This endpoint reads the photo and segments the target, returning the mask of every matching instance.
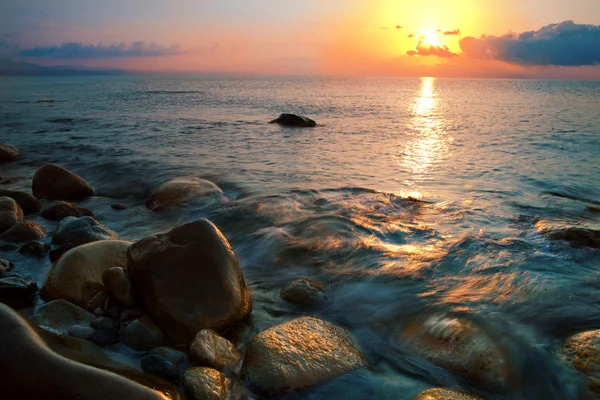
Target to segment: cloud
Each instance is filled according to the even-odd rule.
[[[448,30],[446,30],[438,29],[437,32],[446,36],[459,36],[461,33],[460,29]]]
[[[457,57],[460,55],[452,52],[446,45],[440,46],[434,46],[425,44],[421,41],[419,41],[415,50],[406,51],[409,56],[435,56],[445,58],[452,58]]]
[[[415,38],[417,35],[415,33],[411,33],[406,37],[409,38]]]
[[[593,25],[577,24],[572,21],[563,22],[547,25],[536,31],[528,31],[517,35],[512,33],[501,36],[483,36],[479,38],[467,37],[460,40],[460,46],[464,55],[472,58],[496,60],[523,65],[552,66],[580,66],[600,64],[600,25]]]
[[[168,46],[163,46],[155,43],[137,42],[133,42],[130,46],[123,43],[116,45],[104,45],[100,44],[96,45],[79,43],[80,42],[66,42],[58,46],[37,47],[29,49],[21,49],[17,55],[26,58],[76,59],[115,58],[150,57],[175,55],[183,53],[178,45]]]
[[[404,27],[400,25],[398,25],[394,28],[398,29],[402,29]]]

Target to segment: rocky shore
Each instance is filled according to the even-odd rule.
[[[302,391],[359,370],[370,370],[369,356],[362,352],[358,341],[343,326],[309,315],[315,307],[330,301],[325,284],[299,276],[281,287],[280,298],[296,305],[303,315],[265,330],[244,341],[231,332],[244,331],[252,317],[253,299],[238,259],[227,238],[214,223],[206,219],[190,220],[160,234],[151,234],[135,242],[122,240],[117,233],[97,220],[94,211],[75,203],[96,195],[94,188],[78,175],[56,164],[44,164],[32,173],[31,193],[0,187],[0,245],[6,253],[17,252],[34,258],[49,257],[52,263],[43,282],[25,274],[10,259],[0,259],[0,374],[4,378],[0,390],[1,398],[158,399],[226,399],[275,398]],[[398,333],[397,340],[407,344],[412,352],[453,374],[467,387],[495,394],[509,393],[521,384],[512,356],[485,331],[467,319],[446,315],[433,315],[417,318]],[[566,339],[557,356],[587,378],[589,384],[581,390],[581,398],[600,398],[600,331],[587,331]],[[215,183],[199,179],[175,179],[158,186],[144,204],[156,213],[201,197],[210,201],[223,201],[223,193]],[[414,400],[458,399],[472,400],[483,397],[450,388],[434,388],[417,395]],[[597,232],[569,233],[567,240],[597,247]],[[0,145],[0,163],[15,162],[21,154],[10,145]],[[55,225],[51,233],[28,218],[35,214]],[[132,363],[114,355],[124,348],[138,357]],[[111,206],[116,214],[129,206],[118,203]]]

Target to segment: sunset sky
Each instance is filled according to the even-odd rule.
[[[0,4],[0,58],[39,64],[155,70],[284,74],[496,77],[535,77],[600,79],[600,0],[428,0],[412,1],[390,0],[314,0],[292,1],[258,0],[175,0],[171,1],[145,0],[3,0]]]

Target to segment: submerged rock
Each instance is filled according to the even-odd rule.
[[[485,400],[483,398],[468,393],[456,391],[451,389],[447,389],[433,388],[425,391],[415,397],[414,400]]]
[[[42,206],[40,201],[36,198],[30,194],[25,192],[13,190],[5,189],[0,189],[0,197],[9,197],[15,200],[19,205],[25,214],[34,213],[40,210]]]
[[[18,307],[26,305],[34,301],[34,297],[38,290],[37,284],[34,278],[30,277],[24,277],[17,274],[7,274],[0,278],[0,302],[7,304],[12,307]]]
[[[349,372],[368,365],[361,353],[345,330],[323,320],[312,317],[302,317],[271,328],[256,335],[247,345],[240,376],[255,390],[260,394],[269,395],[281,392],[293,391],[324,383]]]
[[[32,318],[32,323],[43,329],[51,331],[56,333],[59,332],[64,335],[67,335],[69,329],[74,325],[87,327],[89,328],[91,323],[96,319],[95,315],[65,300],[54,300],[41,306]]]
[[[49,163],[42,166],[36,171],[33,177],[32,186],[33,195],[39,199],[62,200],[79,200],[96,195],[94,191],[90,185],[80,177],[74,173],[58,165]]]
[[[37,257],[43,257],[47,253],[48,253],[51,248],[48,244],[40,241],[30,241],[24,245],[19,249],[19,253]]]
[[[38,224],[34,222],[28,221],[23,221],[25,222],[20,222],[14,225],[3,233],[0,237],[0,240],[16,243],[21,243],[39,240],[43,239],[46,235],[45,230]]]
[[[150,374],[175,382],[179,379],[179,371],[178,367],[168,360],[156,354],[148,354],[141,359],[141,366],[143,371]]]
[[[123,204],[117,203],[113,203],[115,204],[111,204],[111,208],[115,210],[120,211],[128,209],[128,206]]]
[[[226,400],[228,396],[228,392],[232,382],[222,373],[213,369],[204,367],[193,367],[185,371],[183,378],[183,384],[189,395],[191,400]]]
[[[0,144],[0,164],[5,163],[16,161],[19,157],[20,155],[17,149],[7,144]]]
[[[55,262],[66,252],[74,247],[74,245],[70,243],[67,243],[49,251],[49,255],[50,261],[54,263]]]
[[[102,278],[103,284],[114,297],[125,306],[132,306],[134,302],[130,281],[125,271],[122,267],[113,267],[103,273]]]
[[[52,240],[53,243],[59,245],[70,243],[76,246],[97,241],[106,240],[115,240],[119,239],[119,235],[89,216],[82,217],[65,217],[59,224],[56,231],[53,235]]]
[[[543,234],[551,240],[562,241],[568,242],[572,247],[579,248],[583,247],[600,248],[600,230],[589,228],[591,227],[579,226],[570,226],[560,222],[556,223],[551,221],[541,220],[536,225],[537,231]]]
[[[10,271],[14,268],[14,264],[11,262],[5,259],[0,259],[0,277],[1,277],[6,273]]]
[[[202,329],[196,336],[190,347],[190,356],[198,365],[213,368],[222,372],[229,372],[234,371],[241,360],[241,355],[230,341],[218,335],[215,331],[208,329]]]
[[[217,185],[207,180],[195,178],[180,178],[167,181],[161,185],[154,191],[146,202],[146,207],[154,211],[160,211],[170,207],[176,207],[190,201],[205,199],[215,199],[219,200],[223,199],[223,193]]]
[[[115,266],[123,267],[127,264],[126,254],[131,242],[116,240],[104,240],[83,245],[74,248],[66,253],[51,267],[40,293],[43,299],[47,301],[58,299],[64,299],[85,308],[90,300],[105,289],[102,280],[102,276],[105,271]]]
[[[206,219],[202,219],[175,228],[164,234],[153,235],[137,242],[129,248],[127,270],[138,301],[140,301],[152,317],[171,339],[177,343],[189,344],[199,330],[207,328],[219,331],[228,327],[249,315],[252,309],[252,299],[239,266],[237,259],[229,243],[216,226]]]
[[[573,366],[587,378],[589,387],[588,391],[583,398],[595,399],[600,398],[600,330],[593,330],[580,333],[571,337],[565,341],[563,348],[563,355]]]
[[[164,335],[160,328],[148,317],[144,316],[142,318],[135,320],[128,324],[123,333],[122,341],[126,345],[136,350],[149,350],[164,344]]]
[[[94,213],[90,210],[86,208],[67,202],[61,201],[43,210],[40,215],[44,218],[51,220],[60,221],[67,217],[80,217],[87,216],[95,218]]]
[[[312,127],[316,126],[316,122],[309,118],[292,114],[283,113],[276,119],[269,122],[272,123],[277,123],[281,125],[287,126],[300,127]]]
[[[97,344],[101,346],[106,346],[111,345],[119,341],[119,326],[118,322],[110,318],[106,317],[100,317],[91,322],[90,326],[95,330],[90,339]]]
[[[296,304],[308,306],[312,306],[321,304],[326,301],[327,297],[325,287],[319,282],[304,278],[297,278],[285,284],[280,291],[281,298],[289,302]]]
[[[9,197],[0,197],[0,234],[2,234],[13,226],[20,222],[24,221],[24,215],[22,210],[15,200]]]

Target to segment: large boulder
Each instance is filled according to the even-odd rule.
[[[9,145],[5,144],[0,144],[0,164],[10,162],[16,161],[19,157],[20,155],[18,151],[13,147]]]
[[[580,333],[569,338],[565,342],[563,348],[563,355],[573,366],[587,378],[589,388],[583,397],[585,399],[596,399],[600,398],[600,330],[593,330]]]
[[[89,216],[82,217],[66,217],[61,221],[52,237],[53,244],[61,245],[71,243],[76,246],[96,241],[107,240],[115,240],[119,239],[119,235],[107,227],[101,224],[93,218]]]
[[[0,399],[69,399],[92,400],[102,399],[107,400],[171,400],[181,399],[178,393],[161,384],[154,387],[164,387],[164,393],[151,389],[119,375],[83,364],[60,355],[51,350],[45,340],[28,325],[18,314],[8,307],[0,304],[0,374],[2,381],[0,388]],[[63,353],[84,358],[81,353],[83,343],[68,349]],[[135,376],[139,379],[154,383],[140,376]]]
[[[19,205],[25,214],[34,213],[40,210],[42,206],[40,201],[35,197],[28,193],[20,191],[5,189],[0,189],[0,197],[9,197],[15,200]]]
[[[49,163],[42,166],[36,171],[33,177],[32,186],[33,195],[38,198],[42,199],[59,200],[78,200],[93,196],[95,193],[91,186],[84,180],[74,173],[58,165]]]
[[[90,210],[86,208],[67,202],[61,201],[43,210],[40,215],[44,218],[51,220],[60,221],[67,217],[80,217],[87,216],[95,218],[94,213]]]
[[[413,400],[483,400],[482,398],[468,393],[456,391],[451,389],[434,388],[425,391],[416,396]]]
[[[321,304],[326,301],[327,297],[325,287],[319,282],[305,278],[297,278],[285,284],[280,291],[280,297],[288,302],[305,306],[313,306]]]
[[[28,221],[23,221],[25,222],[20,222],[14,225],[3,233],[0,237],[0,240],[3,240],[7,242],[18,243],[24,243],[43,239],[46,235],[45,230],[38,224],[34,222]]]
[[[204,367],[194,367],[186,370],[183,377],[183,384],[191,400],[226,400],[231,386],[231,381],[222,373],[213,369]]]
[[[175,228],[168,232],[147,237],[129,247],[127,269],[136,297],[169,338],[178,343],[189,344],[199,330],[207,328],[219,331],[225,329],[249,315],[252,309],[252,300],[237,259],[229,243],[216,226],[206,219],[201,219]]]
[[[316,126],[316,122],[309,118],[303,116],[299,116],[294,114],[283,113],[276,119],[269,122],[272,123],[277,123],[281,125],[287,126],[300,127],[312,127]]]
[[[190,357],[199,365],[213,368],[222,372],[230,372],[234,371],[241,360],[241,355],[230,341],[218,335],[215,331],[208,329],[202,329],[196,336],[190,347]]]
[[[267,396],[282,392],[295,391],[324,383],[359,368],[366,367],[367,363],[347,332],[343,329],[323,320],[313,317],[302,317],[271,328],[256,335],[247,345],[241,371],[241,377],[256,391]]]
[[[90,300],[101,292],[105,290],[102,279],[103,272],[115,266],[125,267],[127,263],[127,250],[131,243],[126,241],[114,240],[107,240],[94,242],[76,247],[67,252],[51,267],[40,293],[43,299],[47,301],[58,299],[64,299],[86,309]]]
[[[0,302],[7,304],[12,307],[20,307],[31,303],[34,301],[34,297],[38,290],[38,286],[34,278],[21,276],[17,274],[11,273],[12,274],[7,274],[0,278]]]
[[[221,201],[224,197],[223,193],[217,185],[207,180],[195,178],[180,178],[170,180],[160,185],[151,195],[145,203],[148,208],[154,211],[161,211],[171,207],[179,206],[187,202],[206,200],[214,200]]]
[[[16,224],[24,220],[24,215],[22,210],[15,200],[9,197],[0,197],[0,234],[4,233],[7,230]]]
[[[63,335],[67,335],[69,329],[75,325],[80,326],[90,327],[90,324],[97,318],[94,314],[67,301],[60,299],[43,304],[34,315],[32,319],[32,323],[46,330]]]

